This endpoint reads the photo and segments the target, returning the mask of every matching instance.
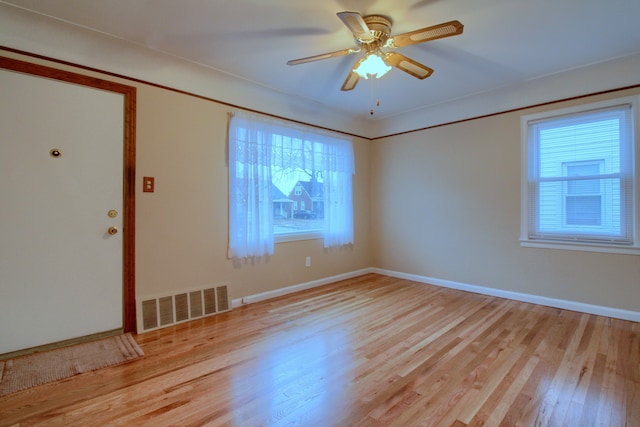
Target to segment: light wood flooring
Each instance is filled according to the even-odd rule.
[[[447,289],[374,274],[368,275],[238,308],[231,312],[135,336],[146,355],[143,359],[90,373],[0,398],[0,425],[104,426],[113,425],[140,426],[456,426],[640,426],[640,324]]]

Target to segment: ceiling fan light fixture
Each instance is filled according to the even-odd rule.
[[[380,51],[376,52],[369,52],[366,56],[358,65],[354,72],[358,74],[361,78],[367,79],[371,76],[379,79],[392,69],[384,60]]]

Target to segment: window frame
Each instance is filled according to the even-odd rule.
[[[636,95],[564,108],[521,116],[521,224],[520,247],[543,248],[640,255],[640,170],[640,146],[638,131],[640,124],[640,96]],[[631,235],[632,244],[623,244],[604,241],[595,241],[530,237],[533,206],[530,206],[530,191],[532,191],[529,181],[529,158],[532,154],[529,128],[532,123],[547,120],[560,119],[566,116],[594,113],[598,111],[624,106],[630,106],[630,139],[629,156],[627,160],[631,162],[630,169],[631,173],[630,218],[632,230]],[[564,199],[568,193],[563,187],[562,196],[562,206],[560,214],[564,223],[566,219],[566,205]],[[599,160],[594,158],[593,162]]]

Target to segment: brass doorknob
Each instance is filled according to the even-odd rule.
[[[118,233],[118,229],[114,226],[110,227],[109,226],[108,233],[108,234],[113,235],[117,234]]]

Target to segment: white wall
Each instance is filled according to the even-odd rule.
[[[373,142],[371,157],[371,195],[373,262],[379,268],[460,283],[626,310],[640,312],[640,257],[633,255],[610,254],[520,247],[520,115],[543,110],[539,108],[509,113],[384,139]],[[637,89],[573,102],[582,103],[640,92]],[[543,108],[562,108],[567,102]]]
[[[138,176],[156,176],[157,192],[153,195],[139,193],[136,199],[138,212],[137,285],[138,294],[162,292],[231,280],[233,298],[263,292],[371,266],[428,277],[631,310],[639,311],[640,264],[635,256],[523,248],[519,247],[520,167],[519,115],[526,112],[511,113],[369,142],[356,137],[356,179],[355,184],[356,246],[344,252],[325,252],[319,240],[278,245],[274,259],[234,266],[226,257],[227,198],[224,147],[227,106],[123,79],[138,88]],[[600,90],[637,83],[640,55],[548,77],[516,88],[505,88],[379,122],[354,121],[298,100],[283,97],[258,86],[113,39],[0,5],[0,44],[19,49],[198,94],[231,103],[365,136],[390,134]],[[313,256],[313,269],[304,269],[303,256]]]
[[[533,80],[517,86],[502,87],[485,93],[474,94],[442,104],[433,105],[396,116],[375,120],[347,116],[301,98],[286,95],[249,81],[239,79],[225,73],[161,53],[111,37],[0,3],[0,45],[79,64],[208,97],[221,101],[296,120],[369,138],[393,134],[426,127],[575,96],[637,84],[637,71],[640,67],[640,54],[617,59]]]
[[[444,123],[448,123],[541,104],[569,98],[637,85],[640,66],[640,55],[634,55],[609,61],[532,80],[516,86],[501,87],[490,92],[475,94],[446,103],[423,108],[398,116],[390,117],[376,122],[375,134],[381,136],[394,134],[416,129],[420,129]]]
[[[14,53],[4,52],[5,56],[128,84],[137,88],[136,153],[136,297],[164,296],[195,288],[202,288],[228,281],[232,299],[251,295],[267,293],[287,287],[347,274],[370,267],[371,261],[369,239],[369,141],[354,137],[355,173],[353,184],[354,194],[354,244],[340,249],[324,250],[322,239],[277,243],[274,256],[245,262],[237,262],[227,258],[228,227],[228,173],[226,158],[227,115],[231,108],[220,103],[170,90]],[[155,193],[142,193],[142,179],[145,175],[155,177]],[[312,258],[311,268],[304,265],[307,255]]]
[[[228,103],[272,114],[354,134],[367,136],[370,131],[371,124],[369,120],[355,120],[329,110],[323,105],[311,103],[307,100],[286,95],[249,81],[239,79],[228,74],[126,42],[122,40],[9,6],[0,3],[0,45],[73,63],[197,94]]]

